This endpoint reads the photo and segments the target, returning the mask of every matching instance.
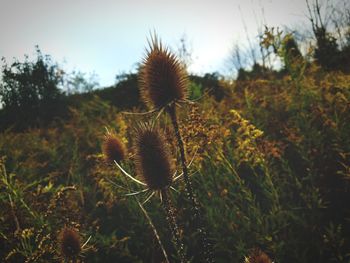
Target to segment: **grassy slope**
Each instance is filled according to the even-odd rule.
[[[256,80],[232,83],[220,82],[220,94],[226,94],[222,101],[217,101],[211,96],[205,96],[193,106],[185,105],[180,109],[180,118],[189,157],[196,153],[196,146],[201,145],[191,167],[193,182],[204,212],[206,224],[214,245],[216,262],[241,262],[252,248],[260,247],[277,262],[340,262],[349,260],[350,227],[348,202],[349,198],[350,112],[350,76],[339,73],[326,73],[318,69],[313,69],[297,82],[287,76],[282,79]],[[113,89],[99,91],[100,98],[89,95],[79,101],[71,111],[71,118],[58,121],[43,129],[32,129],[19,133],[7,131],[0,134],[1,178],[0,204],[2,208],[0,235],[0,258],[13,262],[28,260],[50,262],[59,256],[56,243],[58,231],[65,225],[72,225],[78,228],[84,240],[91,236],[90,247],[85,253],[87,262],[133,262],[159,260],[161,253],[146,221],[134,200],[125,196],[126,191],[111,184],[109,180],[125,186],[125,182],[117,169],[104,163],[100,155],[105,126],[114,129],[131,147],[135,122],[151,116],[124,115],[114,106],[127,107],[138,97],[131,98],[124,93],[129,87],[124,87],[119,90],[122,94],[116,96]],[[173,194],[188,253],[197,260],[196,237],[190,225],[182,181],[175,184],[179,192]],[[171,257],[175,257],[160,207],[159,198],[153,198],[145,205],[152,218]],[[158,121],[166,131],[175,157],[176,153],[168,118],[162,115]],[[131,158],[123,164],[130,171],[134,171]],[[73,105],[77,102],[77,98],[71,97]],[[141,200],[145,199],[147,195],[140,195]],[[140,189],[137,185],[132,185],[135,190]]]

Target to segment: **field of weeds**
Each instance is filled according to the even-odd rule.
[[[44,127],[16,131],[8,128],[0,134],[0,226],[0,257],[2,262],[168,262],[181,261],[202,262],[206,261],[225,262],[294,262],[346,262],[350,260],[350,211],[348,203],[350,199],[350,75],[339,71],[328,72],[313,64],[297,74],[286,73],[282,76],[233,81],[218,80],[220,99],[212,92],[201,92],[201,87],[192,81],[186,84],[190,88],[190,100],[178,100],[183,94],[168,93],[142,94],[165,110],[149,112],[143,107],[136,107],[128,112],[119,109],[100,97],[95,96],[70,109],[69,118],[59,119]],[[146,67],[141,78],[143,88],[160,78],[148,75]],[[174,172],[165,181],[152,174],[158,168],[161,173]],[[161,143],[146,136],[142,135],[155,131],[161,133]],[[169,105],[176,109],[177,130],[173,128],[174,121]],[[139,125],[145,122],[156,128],[150,131]],[[177,60],[166,53],[165,60],[172,64]],[[181,135],[184,152],[179,148],[177,132]],[[187,180],[184,176],[183,155],[186,159]],[[143,145],[150,145],[153,150],[143,149]],[[192,185],[189,194],[188,181]]]
[[[182,50],[176,53],[160,40],[156,32],[150,34],[144,56],[133,73],[117,75],[115,86],[95,89],[95,82],[86,81],[83,73],[67,74],[37,47],[34,62],[26,55],[24,62],[14,59],[13,63],[1,59],[0,103],[0,262],[29,262],[180,262],[309,263],[350,262],[350,12],[345,0],[343,6],[330,12],[317,1],[306,1],[312,39],[295,31],[264,26],[260,27],[256,51],[248,38],[251,54],[237,45],[230,58],[236,69],[237,76],[223,76],[218,73],[208,73],[203,76],[188,73],[189,53],[182,38]],[[251,56],[251,66],[244,62]]]

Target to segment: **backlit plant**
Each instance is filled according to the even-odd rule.
[[[179,127],[176,108],[177,105],[182,102],[187,102],[188,90],[188,79],[184,65],[182,65],[175,55],[171,53],[168,49],[164,47],[160,40],[154,35],[151,40],[149,48],[140,69],[140,75],[139,79],[140,85],[140,92],[145,103],[151,106],[153,110],[158,110],[160,115],[161,111],[165,111],[169,114],[176,138],[180,154],[183,176],[186,190],[188,198],[191,204],[191,210],[195,227],[198,231],[205,260],[208,262],[212,262],[212,252],[207,239],[207,234],[203,224],[203,218],[200,211],[200,207],[197,199],[194,193],[191,181],[189,177],[185,148]]]

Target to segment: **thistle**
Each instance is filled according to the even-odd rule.
[[[140,84],[140,90],[141,96],[146,104],[161,111],[165,110],[170,116],[172,125],[174,129],[180,153],[183,174],[187,196],[191,203],[193,219],[200,237],[201,245],[204,251],[206,262],[212,262],[212,250],[207,240],[207,235],[204,229],[202,217],[200,211],[200,206],[195,196],[191,182],[188,173],[188,169],[183,140],[180,131],[177,118],[176,106],[179,102],[186,101],[188,92],[187,91],[188,79],[184,68],[178,60],[175,55],[170,53],[168,49],[163,47],[162,43],[158,40],[156,35],[151,38],[150,46],[145,58],[141,67],[139,80]]]
[[[157,191],[159,192],[162,200],[163,207],[165,211],[167,220],[173,237],[174,244],[180,258],[181,262],[186,262],[186,259],[184,251],[184,246],[181,240],[178,225],[177,225],[174,211],[169,194],[169,188],[172,182],[175,167],[170,157],[169,150],[165,142],[164,135],[150,124],[143,124],[138,127],[136,132],[135,149],[136,168],[138,175],[142,177],[150,190]]]
[[[102,148],[105,160],[108,163],[113,163],[114,161],[119,162],[126,158],[126,148],[124,144],[119,137],[112,133],[107,132],[105,136],[105,140],[104,140]]]
[[[58,239],[60,247],[60,251],[63,258],[70,260],[71,258],[73,261],[73,263],[80,254],[82,249],[81,242],[79,234],[76,230],[72,228],[64,227],[59,234]]]
[[[141,177],[142,181],[127,173],[118,162],[119,161],[114,160],[115,164],[126,177],[146,188],[137,192],[130,192],[125,196],[134,196],[150,224],[165,256],[166,261],[168,261],[166,253],[163,247],[156,230],[147,213],[143,206],[154,194],[159,193],[170,229],[172,234],[174,244],[180,258],[181,262],[186,262],[186,257],[184,251],[184,246],[181,240],[179,229],[177,225],[174,211],[169,194],[169,188],[174,189],[171,185],[171,183],[179,179],[183,174],[177,175],[175,170],[175,166],[170,155],[168,146],[165,142],[165,138],[163,134],[159,129],[155,128],[153,124],[149,123],[142,124],[139,124],[135,131],[135,139],[134,144],[135,160],[137,175]],[[137,199],[136,195],[150,191],[151,193],[142,204]],[[128,190],[130,187],[128,183]]]
[[[144,181],[151,190],[162,190],[168,188],[172,182],[172,178],[175,170],[174,164],[171,160],[168,147],[166,146],[164,135],[159,130],[152,127],[151,124],[143,124],[138,127],[136,131],[135,150],[135,156],[136,170],[138,175],[143,178]]]
[[[115,135],[110,133],[107,128],[107,134],[104,141],[103,146],[103,151],[106,162],[109,163],[113,162],[122,172],[126,176],[136,182],[146,187],[146,184],[138,180],[129,174],[121,167],[119,163],[125,158],[126,154],[126,147],[119,138]],[[129,193],[125,195],[133,196],[138,204],[141,210],[145,216],[149,224],[152,229],[162,251],[164,256],[165,262],[169,263],[168,255],[167,255],[157,231],[152,221],[147,212],[139,200],[136,196],[137,194],[149,191],[149,188],[143,190],[139,192],[133,193],[128,182],[126,182]],[[153,196],[154,192],[146,199],[144,203],[146,202]],[[110,182],[115,185],[113,181]]]
[[[160,109],[177,102],[186,100],[188,94],[187,89],[188,80],[187,75],[183,66],[174,54],[173,54],[158,41],[156,34],[151,40],[147,53],[140,70],[139,79],[141,97],[146,104],[152,108]]]

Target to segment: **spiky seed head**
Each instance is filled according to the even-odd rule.
[[[67,227],[64,227],[61,231],[58,237],[62,256],[66,258],[74,258],[78,256],[80,254],[81,250],[81,245],[80,238],[79,234],[75,229]]]
[[[103,153],[106,161],[110,163],[115,161],[119,162],[125,159],[126,155],[126,148],[124,144],[119,137],[112,133],[107,133],[102,147]]]
[[[142,98],[145,103],[152,108],[161,108],[169,104],[169,103],[183,100],[187,98],[187,94],[188,78],[184,67],[176,57],[175,55],[170,52],[167,48],[163,47],[162,43],[158,39],[156,35],[154,35],[149,43],[149,48],[147,51],[146,55],[140,68],[139,80],[140,92]]]
[[[251,254],[250,254],[248,258],[245,259],[245,263],[270,263],[272,262],[268,255],[259,249],[254,249]]]
[[[160,190],[169,186],[172,181],[172,176],[175,169],[174,164],[171,159],[169,149],[165,141],[165,138],[162,132],[147,122],[146,124],[140,124],[138,128],[136,128],[136,135],[134,148],[135,150],[135,161],[137,174],[142,178],[150,189],[155,190]]]

